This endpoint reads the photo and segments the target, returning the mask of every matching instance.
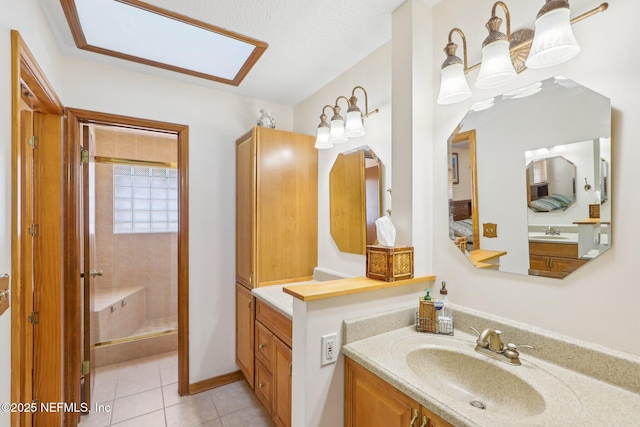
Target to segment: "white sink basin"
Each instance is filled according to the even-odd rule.
[[[413,378],[411,382],[420,390],[435,398],[443,404],[470,419],[481,421],[480,425],[510,425],[508,420],[519,419],[519,425],[535,426],[548,425],[569,425],[581,409],[581,401],[570,387],[554,375],[528,361],[527,354],[521,353],[522,366],[509,365],[474,351],[475,343],[472,336],[468,338],[451,337],[431,334],[422,334],[395,341],[390,347],[389,359],[404,360],[406,368],[401,370]]]
[[[542,413],[546,407],[544,399],[540,393],[528,383],[508,370],[519,368],[509,366],[501,367],[491,362],[489,358],[482,359],[460,352],[438,347],[425,347],[413,351],[408,354],[406,359],[408,365],[413,372],[420,377],[430,377],[430,383],[439,389],[443,397],[467,403],[474,402],[481,402],[487,411],[501,413],[508,412],[516,416],[532,416]],[[434,369],[438,374],[434,376]]]
[[[558,235],[539,235],[534,237],[536,238],[534,239],[541,240],[567,240],[568,238],[564,236]]]

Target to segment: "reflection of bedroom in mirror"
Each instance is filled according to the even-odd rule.
[[[450,238],[463,250],[471,251],[479,248],[478,204],[477,199],[476,172],[476,138],[474,129],[463,133],[456,133],[450,142],[450,170],[449,189],[450,211]]]
[[[611,100],[565,77],[556,76],[535,84],[538,90],[523,97],[515,90],[472,105],[448,140],[448,201],[450,212],[448,224],[450,238],[472,264],[478,268],[547,278],[563,278],[609,249],[611,245],[612,170],[611,147]],[[453,183],[453,152],[458,154],[458,184]],[[490,235],[484,233],[485,224],[496,224],[498,233]]]
[[[565,211],[576,199],[576,165],[562,156],[553,156],[555,157],[537,158],[533,158],[528,165],[526,174],[528,207],[535,212]],[[535,155],[536,151],[525,153],[525,157]]]

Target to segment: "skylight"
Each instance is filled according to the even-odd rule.
[[[77,46],[82,49],[188,74],[237,86],[267,48],[266,43],[201,22],[134,0],[65,0],[62,4]]]

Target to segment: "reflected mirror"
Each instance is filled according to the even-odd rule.
[[[611,203],[605,203],[611,196],[611,143],[610,138],[611,112],[609,99],[565,77],[557,76],[475,104],[469,110],[449,140],[449,236],[461,252],[477,267],[519,274],[563,278],[608,249],[611,244]]]
[[[525,158],[532,158],[527,167],[527,193],[528,207],[535,212],[549,212],[559,210],[565,211],[569,206],[575,202],[575,189],[576,167],[573,163],[561,156],[545,158],[536,158],[537,151],[529,151],[525,153]]]
[[[380,161],[374,152],[367,146],[363,146],[348,152],[344,152],[338,155],[330,172],[330,231],[333,239],[340,251],[357,254],[366,254],[366,245],[376,243],[376,231],[375,222],[381,215],[381,186],[380,182],[381,166]]]

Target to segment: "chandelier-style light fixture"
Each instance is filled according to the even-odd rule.
[[[526,68],[543,68],[559,64],[572,58],[579,53],[580,48],[572,32],[571,25],[595,14],[607,10],[609,3],[603,3],[598,7],[570,20],[569,4],[567,0],[547,0],[539,12],[535,24],[535,31],[524,29],[511,34],[510,25],[510,15],[506,4],[501,1],[496,2],[492,9],[492,15],[486,25],[489,33],[482,46],[482,62],[468,67],[466,37],[458,27],[450,31],[447,44],[443,51],[448,55],[441,68],[441,84],[437,103],[442,105],[456,103],[469,98],[472,94],[467,82],[465,75],[471,71],[480,68],[476,81],[476,87],[482,89],[493,88],[510,83]],[[456,56],[457,45],[451,40],[454,33],[460,34],[463,44],[463,60]],[[496,14],[498,5],[503,9],[506,19],[506,34],[499,31],[502,21]]]
[[[378,108],[369,113],[368,104],[368,95],[365,89],[360,86],[356,86],[352,91],[351,97],[339,96],[336,100],[334,106],[329,105],[325,105],[320,116],[321,121],[318,127],[317,136],[315,146],[316,149],[326,149],[331,148],[336,144],[347,142],[349,138],[361,137],[366,134],[363,124],[365,118],[379,112]],[[356,89],[363,90],[365,97],[365,113],[363,114],[357,104],[358,100],[355,96]],[[337,103],[342,99],[346,100],[348,106],[346,119],[340,114],[341,110]],[[325,112],[328,107],[334,111],[329,125]]]

